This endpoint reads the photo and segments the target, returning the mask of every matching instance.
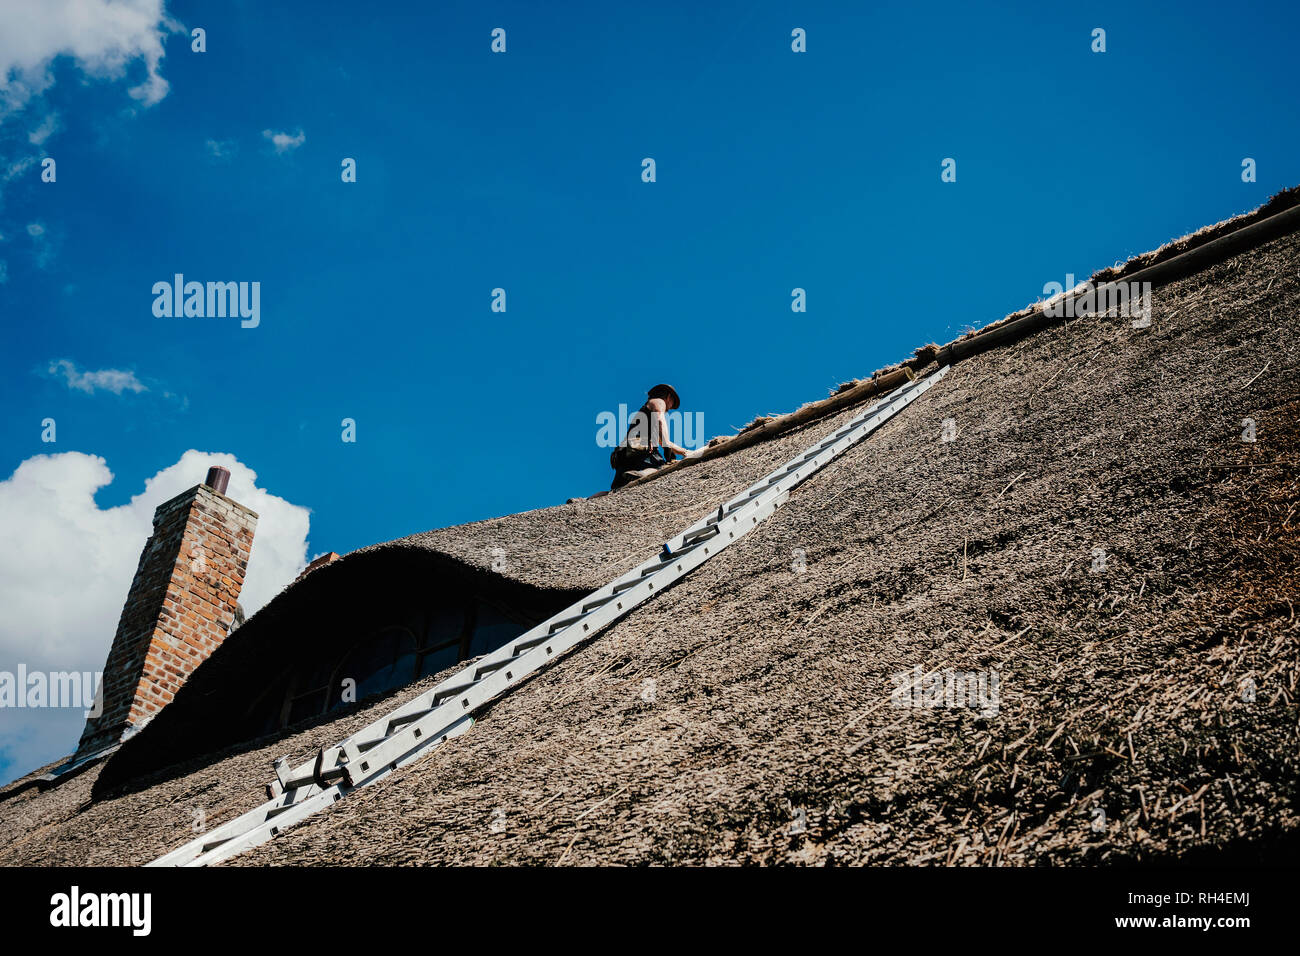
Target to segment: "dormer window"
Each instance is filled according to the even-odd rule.
[[[492,652],[530,627],[530,622],[482,598],[467,598],[460,604],[445,603],[433,609],[408,615],[404,621],[385,624],[356,639],[336,642],[336,651],[321,653],[315,661],[283,675],[251,709],[263,734],[303,721],[447,670],[461,662]]]

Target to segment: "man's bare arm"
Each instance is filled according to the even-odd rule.
[[[657,430],[658,443],[668,450],[682,457],[690,456],[690,452],[684,448],[671,442],[664,412],[665,404],[660,400],[654,400],[654,412]]]
[[[647,405],[652,417],[652,424],[650,437],[650,444],[660,446],[677,455],[684,457],[694,457],[700,451],[692,452],[672,442],[665,415],[667,407],[666,402],[660,398],[653,398],[648,401]]]

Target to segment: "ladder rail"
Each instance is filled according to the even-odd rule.
[[[205,865],[220,862],[270,839],[289,826],[325,808],[361,786],[369,785],[420,757],[431,748],[468,730],[478,709],[605,628],[742,537],[786,503],[793,489],[873,432],[943,378],[948,370],[945,366],[926,378],[911,381],[871,405],[841,428],[771,472],[664,544],[663,550],[641,564],[350,735],[338,745],[320,750],[315,758],[289,770],[285,760],[276,762],[276,779],[268,788],[271,800],[151,862],[150,866]]]
[[[341,782],[324,788],[314,785],[305,786],[294,792],[292,800],[272,801],[252,810],[151,862],[146,866],[204,866],[216,864],[265,842],[295,823],[329,806],[357,788]],[[367,785],[376,781],[424,755],[419,751],[367,780]],[[465,733],[474,724],[472,718],[466,718],[443,735],[443,740]]]

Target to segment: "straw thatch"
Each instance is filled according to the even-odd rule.
[[[1300,564],[1297,534],[1300,331],[1300,235],[1290,235],[1169,285],[1156,297],[1151,328],[1097,316],[1060,324],[958,363],[939,387],[802,487],[780,513],[668,591],[487,709],[471,732],[234,862],[252,865],[296,863],[1063,863],[1282,857],[1295,847]],[[489,575],[495,546],[507,554],[502,579],[540,592],[592,587],[628,567],[669,535],[854,413],[849,407],[733,453],[594,500],[417,536],[379,549],[434,552],[477,574]],[[59,789],[0,802],[0,863],[139,863],[187,840],[196,810],[210,827],[260,801],[272,758],[335,742],[396,701],[389,700],[246,751],[196,757],[120,795],[91,800],[98,768]],[[1000,675],[998,711],[891,706],[897,678],[916,667]],[[1255,442],[1242,441],[1244,419],[1254,420]]]

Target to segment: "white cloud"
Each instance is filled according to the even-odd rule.
[[[206,148],[210,157],[216,160],[222,160],[229,159],[237,150],[237,143],[233,140],[218,140],[209,138],[206,142]]]
[[[21,175],[33,166],[37,161],[38,157],[30,155],[11,162],[7,164],[2,178],[4,182],[8,182]]]
[[[0,118],[22,109],[54,83],[51,64],[59,56],[69,56],[88,76],[116,81],[125,77],[130,66],[142,62],[146,73],[143,81],[127,92],[146,106],[159,102],[168,93],[168,84],[159,71],[164,54],[163,39],[180,25],[166,16],[163,0],[7,0],[0,4]]]
[[[106,369],[95,371],[77,369],[76,364],[66,358],[51,363],[48,370],[51,375],[62,375],[71,389],[91,394],[97,389],[107,391],[120,396],[125,390],[135,393],[147,392],[149,388],[137,379],[134,372],[128,370]]]
[[[277,154],[281,154],[297,148],[305,142],[305,134],[300,128],[296,135],[291,135],[286,132],[275,132],[267,128],[262,135],[272,143]]]
[[[41,146],[54,133],[60,128],[58,113],[50,112],[41,121],[38,126],[28,134],[28,141],[35,146]]]
[[[34,260],[37,266],[42,269],[48,269],[53,261],[61,243],[55,235],[49,231],[42,222],[31,222],[26,227],[26,232],[33,242]]]
[[[151,531],[153,510],[161,503],[202,482],[209,465],[220,464],[232,471],[227,494],[259,515],[244,587],[239,599],[249,615],[263,606],[306,565],[310,512],[257,486],[255,472],[229,454],[189,450],[175,463],[147,480],[142,491],[125,504],[102,509],[93,499],[96,492],[112,482],[113,476],[103,458],[77,452],[35,456],[22,462],[10,478],[0,482],[0,526],[5,529],[6,546],[0,550],[0,668],[14,673],[20,661],[30,671],[101,671],[142,550]],[[0,724],[0,768],[0,779],[13,778],[73,751],[85,718],[83,709],[7,710]]]
[[[164,0],[0,0],[0,127],[19,113],[29,146],[37,149],[38,155],[19,155],[15,139],[5,136],[7,147],[0,155],[0,185],[5,185],[26,172],[43,155],[47,140],[60,129],[59,117],[48,108],[44,95],[55,82],[55,61],[66,57],[86,77],[101,80],[134,82],[143,72],[143,79],[126,92],[146,108],[166,97],[169,85],[160,73],[166,35],[184,28],[165,13]],[[56,255],[54,245],[37,250],[37,265],[45,269]]]

